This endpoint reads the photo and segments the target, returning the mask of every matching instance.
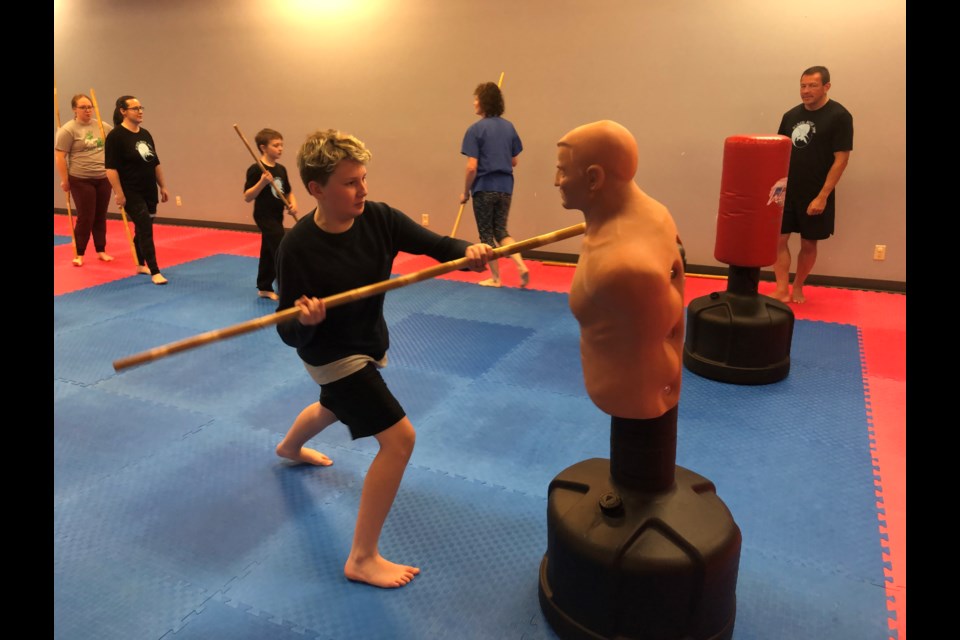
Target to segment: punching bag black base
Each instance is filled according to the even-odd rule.
[[[717,292],[692,300],[688,306],[683,363],[688,370],[703,377],[722,382],[746,385],[770,384],[785,379],[790,371],[790,353],[795,315],[788,305],[769,297],[757,294],[754,272],[759,275],[759,269],[751,270],[731,266],[728,291]]]
[[[736,590],[742,535],[726,505],[720,500],[711,481],[687,469],[675,466],[675,483],[666,491],[651,493],[621,485],[611,477],[610,460],[595,458],[579,462],[559,473],[550,484],[548,496],[548,548],[540,566],[539,597],[542,612],[561,639],[674,640],[719,640],[732,638],[736,612]]]

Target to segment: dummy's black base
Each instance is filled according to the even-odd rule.
[[[745,275],[734,270],[740,268],[731,266],[728,290],[695,299],[688,305],[683,364],[690,371],[707,378],[723,382],[749,385],[775,383],[787,377],[790,367],[790,352],[795,316],[788,305],[769,297],[758,294],[752,272]]]
[[[742,535],[711,481],[683,467],[675,467],[675,485],[661,493],[644,492],[617,484],[611,476],[609,460],[596,458],[580,462],[564,470],[550,483],[548,501],[548,548],[540,567],[539,596],[542,612],[561,639],[725,640],[732,637],[736,611],[736,590]]]

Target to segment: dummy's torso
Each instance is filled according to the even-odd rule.
[[[674,221],[665,207],[637,189],[637,195],[624,210],[596,225],[587,220],[587,230],[570,292],[570,307],[581,328],[581,355],[586,388],[592,401],[605,413],[622,418],[645,419],[658,417],[677,405],[680,393],[684,331],[683,295],[684,277]]]

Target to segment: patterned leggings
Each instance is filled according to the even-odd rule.
[[[496,248],[502,240],[510,235],[506,227],[512,195],[507,193],[486,191],[482,191],[473,193],[473,206],[481,243],[485,243]]]

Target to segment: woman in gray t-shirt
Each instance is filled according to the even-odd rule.
[[[91,99],[84,94],[76,94],[70,102],[76,116],[57,131],[55,142],[55,161],[60,177],[60,187],[72,197],[76,206],[77,220],[73,231],[76,249],[76,255],[73,261],[74,266],[81,267],[86,248],[92,234],[98,258],[103,261],[114,260],[106,251],[106,216],[111,194],[111,186],[106,176],[104,165],[104,140],[99,123],[93,117],[94,109]],[[108,134],[112,127],[104,122],[103,132]]]

